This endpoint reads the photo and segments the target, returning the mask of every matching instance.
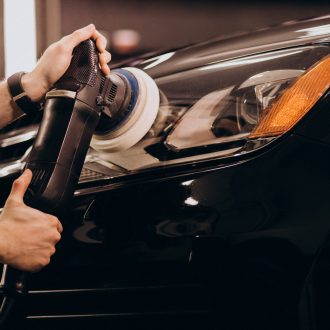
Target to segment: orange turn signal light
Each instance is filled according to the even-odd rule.
[[[299,78],[278,97],[265,111],[265,115],[264,116],[249,137],[250,138],[255,138],[277,136],[284,133],[294,126],[315,104],[324,94],[330,87],[330,56],[327,56],[313,66]]]

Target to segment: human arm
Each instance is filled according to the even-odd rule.
[[[73,50],[79,43],[90,38],[94,39],[99,52],[99,61],[101,69],[105,75],[109,75],[110,71],[107,65],[111,58],[111,54],[106,51],[106,40],[103,35],[98,32],[93,24],[91,24],[68,35],[59,40],[48,47],[38,62],[35,68],[30,72],[23,75],[21,83],[23,88],[32,101],[40,101],[52,86],[65,72],[70,64]],[[15,106],[8,91],[7,81],[0,82],[0,127],[4,126],[16,118],[24,114],[19,108]]]
[[[0,262],[6,263],[15,268],[30,271],[37,271],[49,263],[51,255],[55,253],[55,244],[60,240],[62,228],[58,218],[29,207],[23,203],[23,197],[32,177],[31,170],[26,170],[23,175],[14,182],[11,193],[0,216]],[[91,38],[95,40],[99,53],[99,63],[104,75],[109,75],[109,69],[106,63],[110,60],[110,55],[105,49],[107,40],[91,25],[74,32],[48,47],[35,68],[29,73],[23,75],[21,82],[23,88],[32,101],[39,101],[52,86],[66,71],[71,61],[73,48],[83,41]],[[17,117],[23,114],[14,104],[11,100],[6,81],[0,83],[0,126],[3,126]]]

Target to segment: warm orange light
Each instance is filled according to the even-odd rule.
[[[254,138],[276,136],[281,134],[287,131],[295,125],[315,104],[319,99],[330,87],[330,56],[327,56],[311,68],[294,82],[289,88],[285,90],[281,96],[271,105],[265,110],[265,115],[252,133],[248,138]]]

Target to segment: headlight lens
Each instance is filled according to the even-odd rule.
[[[237,87],[232,87],[212,92],[204,96],[191,107],[169,135],[166,141],[168,147],[178,151],[179,150],[209,145],[222,144],[226,144],[234,142],[244,141],[249,138],[254,131],[264,114],[273,103],[277,96],[288,87],[292,80],[300,75],[305,71],[299,70],[276,70],[259,73],[249,78]]]
[[[276,136],[284,133],[294,126],[315,104],[319,99],[330,87],[330,56],[327,56],[307,71],[304,75],[299,78],[279,96],[275,102],[266,108],[265,114],[255,129],[249,137],[252,138]]]
[[[216,90],[207,93],[194,103],[168,136],[166,140],[166,145],[170,150],[178,152],[198,147],[208,147],[217,145],[222,149],[228,149],[228,154],[233,152],[232,146],[237,155],[246,142],[255,139],[265,139],[265,144],[291,129],[313,106],[330,87],[330,63],[329,50],[323,46],[294,49],[249,57],[240,60],[237,67],[232,67],[237,80],[245,78],[241,83]],[[246,77],[246,71],[252,71],[251,66],[255,68],[255,74]],[[257,67],[266,68],[274,70],[260,71]],[[311,60],[311,52],[318,55]],[[263,143],[257,143],[254,148],[261,147]],[[259,63],[253,58],[259,57]],[[239,67],[243,72],[237,72]],[[319,50],[325,50],[324,54]],[[283,66],[282,70],[277,68]]]

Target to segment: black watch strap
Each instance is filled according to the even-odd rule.
[[[8,87],[13,101],[22,111],[28,115],[30,115],[34,114],[38,111],[40,110],[40,103],[36,102],[33,102],[27,95],[22,86],[21,82],[22,76],[26,73],[24,72],[17,72],[8,78],[7,81]]]

